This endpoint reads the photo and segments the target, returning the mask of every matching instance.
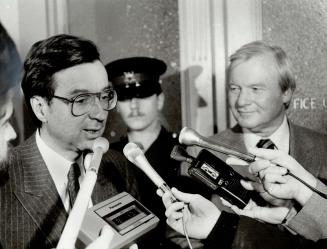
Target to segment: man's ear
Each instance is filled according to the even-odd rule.
[[[293,93],[293,91],[289,88],[283,92],[283,98],[282,96],[283,100],[283,103],[288,105],[290,103]]]
[[[165,98],[163,93],[160,93],[158,96],[158,110],[160,110],[161,111],[164,105],[164,102]]]
[[[35,115],[42,123],[46,123],[47,121],[48,104],[46,100],[43,97],[39,96],[34,96],[30,99],[30,103],[33,111]]]

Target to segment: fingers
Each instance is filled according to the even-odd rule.
[[[233,212],[239,215],[241,215],[241,208],[240,210],[237,206],[233,205],[229,202],[222,198],[220,198],[222,202],[222,204],[232,209],[232,211],[235,211]]]
[[[159,191],[159,194],[163,193],[162,198],[162,200],[166,209],[172,204],[172,193],[167,191],[168,192],[162,193],[164,192],[160,190],[158,191],[157,189],[157,194]]]
[[[238,158],[232,157],[228,157],[226,160],[226,164],[231,165],[247,166],[248,164],[248,163]]]
[[[257,157],[262,158],[260,159],[271,160],[276,160],[276,158],[281,158],[287,156],[287,154],[279,150],[264,149],[260,148],[249,148],[248,151],[252,154],[253,154]]]
[[[174,202],[176,203],[172,203],[166,210],[165,213],[166,217],[170,220],[176,220],[180,219],[183,215],[181,211],[183,209],[184,205],[184,203],[182,202]]]
[[[160,197],[162,197],[164,193],[161,189],[157,189],[156,192],[156,194]]]
[[[138,248],[137,244],[133,244],[128,248],[131,249],[138,249]]]
[[[304,168],[297,162],[297,161],[286,153],[280,150],[261,149],[257,148],[249,148],[249,152],[253,154],[262,159],[268,160],[276,164],[286,168],[291,171],[297,171]]]
[[[225,198],[220,197],[221,200],[223,205],[227,206],[228,207],[232,207],[232,204],[224,199]]]
[[[183,193],[185,192],[180,191],[176,188],[173,187],[172,190],[173,195],[180,201],[181,201],[187,204],[191,202],[196,196],[195,194]]]
[[[287,181],[287,176],[285,176],[278,174],[273,173],[269,173],[264,175],[264,183],[263,183],[265,187],[265,184],[274,183],[274,184],[278,183],[279,184],[283,184],[287,183],[288,179]]]
[[[86,249],[92,249],[105,248],[109,248],[109,247],[114,235],[114,233],[112,229],[109,225],[106,225],[101,229],[100,236],[91,243]]]
[[[242,186],[246,189],[251,191],[255,190],[257,192],[262,193],[260,192],[265,192],[264,188],[262,184],[263,183],[253,181],[249,181],[241,180],[240,182]]]
[[[278,167],[278,166],[277,166],[273,164],[268,160],[258,159],[258,160],[250,164],[249,168],[249,172],[253,175],[258,176],[259,172],[265,170],[269,168],[276,167]],[[280,170],[284,168],[280,167],[279,167],[279,171]]]

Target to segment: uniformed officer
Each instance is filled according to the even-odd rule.
[[[128,142],[133,142],[139,145],[144,152],[146,157],[151,165],[168,184],[172,186],[176,186],[176,178],[180,163],[170,158],[170,154],[174,146],[178,144],[177,135],[167,131],[162,125],[160,119],[160,113],[164,104],[164,95],[162,91],[160,76],[166,72],[167,67],[165,63],[159,59],[144,57],[134,57],[116,60],[106,65],[109,79],[117,92],[118,98],[117,109],[127,127],[127,132],[126,136],[122,137],[119,142],[114,143],[109,147],[121,151]],[[156,186],[147,177],[144,173],[135,166],[130,166],[135,169],[135,174],[138,184],[142,203],[159,217],[160,223],[157,230],[151,236],[151,240],[148,245],[152,244],[152,248],[173,248],[165,239],[166,216],[164,215],[165,209],[160,199],[156,194]],[[138,245],[142,248],[142,243]]]

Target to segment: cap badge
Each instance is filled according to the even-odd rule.
[[[139,82],[137,80],[133,71],[129,72],[124,72],[124,82],[126,85],[126,87],[129,87],[129,84],[134,83],[136,83],[136,86],[139,86]]]

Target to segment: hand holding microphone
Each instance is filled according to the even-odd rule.
[[[252,148],[249,150],[260,158],[260,159],[250,164],[249,169],[251,173],[259,175],[266,190],[272,195],[278,198],[287,199],[294,199],[300,203],[303,206],[311,196],[314,190],[309,187],[310,185],[312,188],[316,187],[317,179],[307,171],[293,158],[284,152],[276,150],[269,150]],[[304,180],[306,184],[302,184]]]
[[[104,137],[99,137],[94,141],[93,148],[94,153],[88,169],[86,173],[77,196],[73,207],[70,213],[58,244],[56,249],[74,249],[76,240],[89,203],[94,186],[96,182],[97,177],[97,173],[99,168],[102,156],[109,148],[109,143]]]
[[[188,208],[187,208],[184,202],[177,202],[177,200],[171,191],[169,187],[165,182],[149,163],[141,149],[135,144],[130,142],[124,147],[123,152],[127,159],[134,164],[140,169],[149,177],[162,193],[165,193],[165,198],[166,206],[168,201],[171,203],[177,203],[180,212],[186,213]],[[193,249],[189,239],[185,220],[182,216],[180,223],[183,229],[183,233],[186,237],[190,248]]]
[[[171,198],[170,196],[172,202],[176,202],[176,199],[171,192],[170,188],[157,172],[155,171],[146,158],[142,150],[134,143],[130,142],[124,147],[123,152],[127,159],[135,165],[145,173],[149,178],[161,191],[170,193]]]
[[[175,188],[172,188],[172,192],[176,198],[181,201],[172,203],[169,198],[169,193],[163,193],[162,198],[163,202],[166,208],[167,224],[177,231],[185,235],[185,231],[183,227],[183,222],[182,217],[184,220],[185,226],[189,236],[193,238],[200,239],[205,239],[213,228],[217,221],[220,216],[221,212],[213,203],[200,195],[196,194],[192,194],[186,193],[180,191]]]

